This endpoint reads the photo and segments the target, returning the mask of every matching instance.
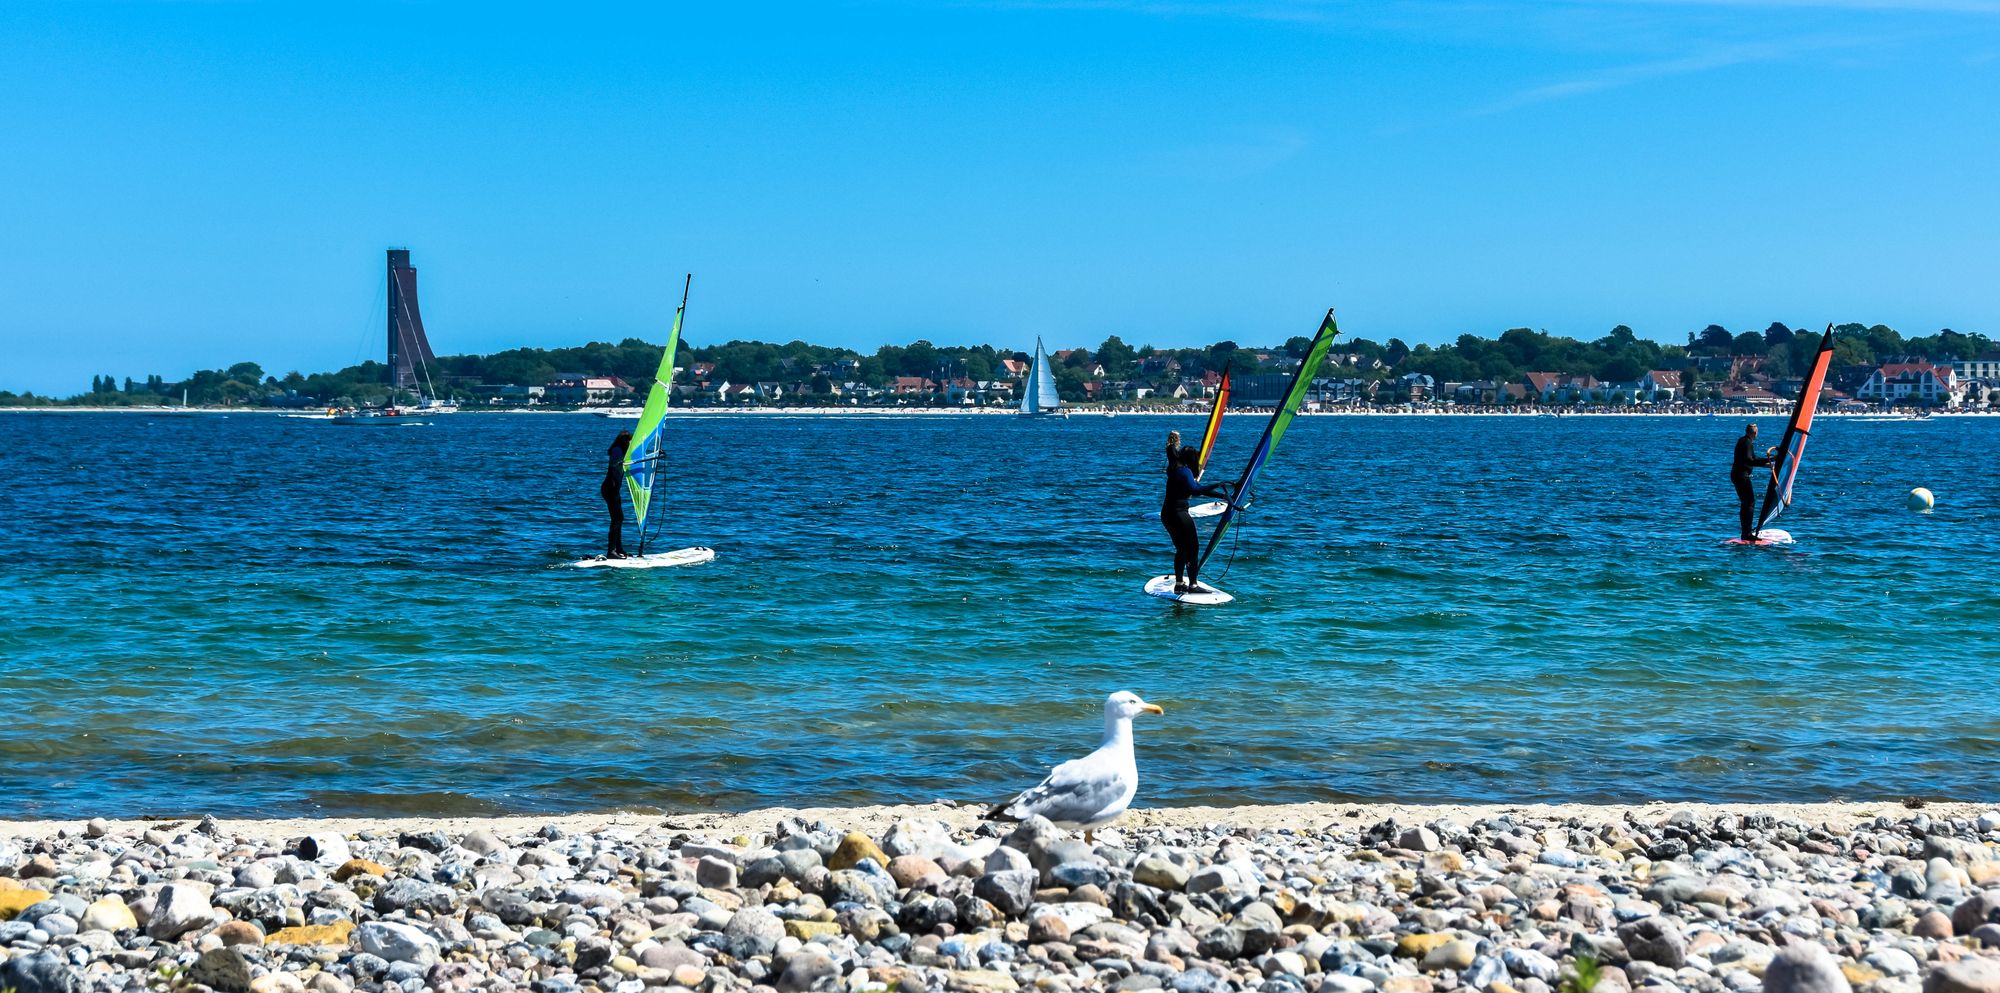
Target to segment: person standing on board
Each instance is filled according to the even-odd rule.
[[[1731,479],[1739,499],[1740,539],[1749,543],[1758,539],[1752,530],[1755,506],[1755,492],[1752,483],[1751,468],[1772,465],[1775,447],[1767,448],[1763,456],[1757,456],[1755,446],[1759,427],[1753,422],[1747,425],[1744,433],[1735,446],[1731,472]]]
[[[1176,452],[1176,465],[1170,470],[1160,518],[1175,545],[1174,572],[1176,593],[1192,593],[1211,592],[1198,584],[1196,575],[1199,567],[1199,543],[1197,531],[1188,510],[1188,499],[1193,496],[1221,495],[1228,487],[1227,482],[1201,486],[1194,471],[1200,457],[1196,448],[1187,445]]]
[[[624,519],[622,489],[625,459],[632,439],[631,432],[625,431],[618,434],[608,450],[608,463],[605,475],[600,486],[600,494],[606,504],[610,520],[605,559],[621,559],[627,557],[622,544],[622,530]]]

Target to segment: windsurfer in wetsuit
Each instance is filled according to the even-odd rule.
[[[1199,545],[1197,530],[1188,511],[1188,499],[1193,496],[1223,495],[1228,488],[1227,482],[1202,486],[1197,480],[1194,469],[1199,459],[1198,450],[1186,445],[1175,452],[1175,465],[1170,469],[1160,519],[1175,544],[1174,572],[1176,593],[1212,592],[1198,585]]]
[[[1755,496],[1751,468],[1772,465],[1774,448],[1767,448],[1762,457],[1755,455],[1758,426],[1754,422],[1747,425],[1744,433],[1735,445],[1731,471],[1731,479],[1739,499],[1740,539],[1748,543],[1757,540],[1753,527]]]
[[[608,464],[600,489],[600,494],[607,506],[610,521],[605,558],[617,559],[627,557],[622,544],[622,528],[624,519],[622,486],[625,458],[632,440],[631,431],[619,432],[608,451]]]

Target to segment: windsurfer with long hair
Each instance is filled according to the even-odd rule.
[[[1160,518],[1175,546],[1174,571],[1176,593],[1212,592],[1197,583],[1200,556],[1198,534],[1188,509],[1189,497],[1222,495],[1230,488],[1228,483],[1219,483],[1203,486],[1198,482],[1195,469],[1199,461],[1199,451],[1192,446],[1182,446],[1175,454],[1176,463],[1169,473]]]
[[[608,465],[600,487],[600,494],[606,504],[610,520],[605,558],[620,559],[627,557],[622,544],[623,510],[623,488],[624,462],[632,440],[631,431],[620,431],[608,450]]]
[[[1772,465],[1775,447],[1766,448],[1763,457],[1755,455],[1758,425],[1751,421],[1735,445],[1731,471],[1731,479],[1739,501],[1740,537],[1743,542],[1755,542],[1758,536],[1753,532],[1755,499],[1751,468]]]

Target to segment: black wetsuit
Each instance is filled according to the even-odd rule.
[[[626,555],[622,544],[622,527],[624,519],[622,485],[626,446],[614,445],[609,453],[609,460],[606,473],[600,487],[600,494],[606,503],[610,520],[606,553],[606,557],[618,557]]]
[[[1193,496],[1220,495],[1226,484],[1200,485],[1189,468],[1177,465],[1170,469],[1160,519],[1175,544],[1174,571],[1177,583],[1184,574],[1188,585],[1195,585],[1199,559],[1199,544],[1197,530],[1188,511],[1188,499]]]
[[[1739,499],[1740,537],[1745,541],[1755,540],[1753,529],[1755,498],[1751,469],[1755,467],[1770,466],[1773,458],[1756,456],[1753,452],[1751,437],[1740,437],[1735,447],[1731,471],[1731,479]]]

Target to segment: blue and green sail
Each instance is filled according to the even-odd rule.
[[[675,368],[675,362],[691,278],[691,274],[684,286],[683,299],[675,314],[659,367],[627,450],[624,472],[643,549],[649,507],[653,489],[663,474],[661,466],[665,417]]]
[[[1254,481],[1275,450],[1301,406],[1338,333],[1334,311],[1329,309],[1297,370],[1289,387],[1276,411],[1272,415],[1257,446],[1253,451],[1227,507],[1220,516],[1200,559],[1197,569],[1208,560],[1230,528],[1237,514],[1250,500]]]

